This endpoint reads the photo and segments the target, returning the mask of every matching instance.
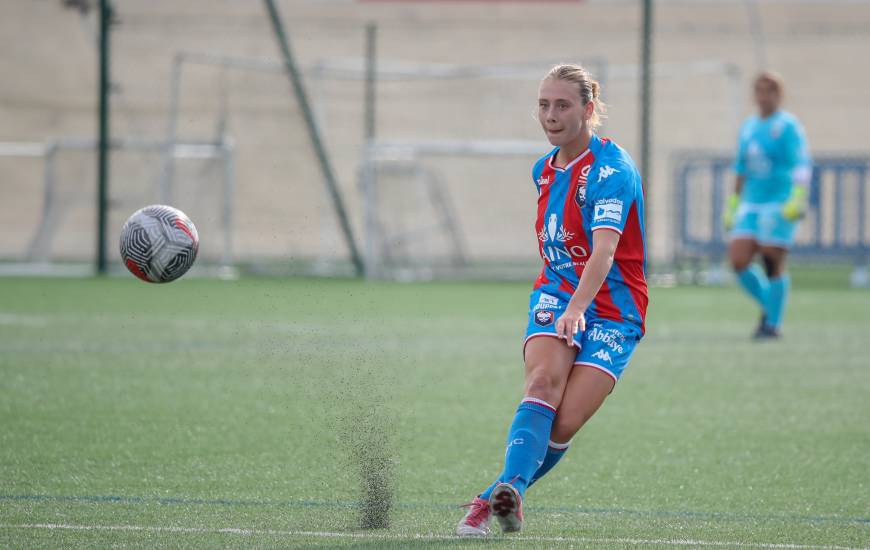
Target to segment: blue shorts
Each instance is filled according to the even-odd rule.
[[[595,318],[586,320],[586,331],[575,335],[574,342],[578,349],[574,364],[599,369],[617,381],[627,366],[633,352],[642,337],[641,327],[634,323]],[[556,321],[567,306],[567,301],[561,297],[548,294],[538,290],[531,293],[529,318],[524,345],[532,338],[543,336],[556,337]]]
[[[781,211],[783,207],[783,203],[771,203],[759,204],[741,203],[736,212],[734,226],[730,234],[730,239],[752,239],[761,245],[788,248],[793,244],[798,222],[786,220],[782,215]]]

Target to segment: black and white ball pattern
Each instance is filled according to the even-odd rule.
[[[147,282],[158,283],[168,283],[180,277],[190,269],[197,255],[199,242],[197,230],[191,220],[181,210],[165,205],[152,205],[143,208],[134,213],[123,226],[120,239],[120,253],[125,266],[137,277]]]

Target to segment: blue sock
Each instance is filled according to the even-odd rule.
[[[570,442],[562,444],[551,441],[550,440],[544,462],[535,473],[528,487],[532,485],[549,472],[561,459],[569,448]]]
[[[556,413],[556,409],[544,401],[535,398],[525,397],[518,408],[508,434],[506,455],[504,469],[496,483],[511,483],[523,496],[536,471],[543,465],[547,450],[550,432]],[[488,500],[495,483],[479,496]]]
[[[770,289],[770,282],[765,274],[758,265],[753,264],[749,267],[737,273],[738,281],[747,293],[764,309],[767,307],[768,297]]]
[[[790,288],[790,278],[788,274],[784,274],[779,277],[770,279],[770,285],[767,302],[765,308],[765,313],[766,323],[772,327],[779,328],[781,324]]]
[[[491,494],[495,487],[499,482],[497,479],[495,482],[494,482],[483,491],[479,496],[479,498],[483,499],[488,501],[491,495]]]

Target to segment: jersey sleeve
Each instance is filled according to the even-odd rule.
[[[745,136],[746,136],[748,130],[746,122],[741,127],[738,136],[737,147],[733,167],[734,172],[739,176],[745,176],[745,152],[747,140]]]
[[[532,168],[531,176],[536,189],[539,195],[541,191],[540,179],[542,175],[545,163],[544,159],[540,159],[536,161]]]
[[[590,180],[595,182],[590,189],[587,185],[592,212],[592,219],[589,226],[592,231],[599,229],[610,229],[622,234],[628,219],[629,213],[636,200],[639,177],[634,167],[621,162],[617,164],[605,164],[598,167],[590,176]]]
[[[788,168],[793,170],[797,168],[808,168],[811,164],[811,159],[805,134],[802,125],[796,120],[788,124],[783,134],[783,142],[785,162]]]

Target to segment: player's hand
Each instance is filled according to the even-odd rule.
[[[572,306],[570,302],[564,313],[558,319],[556,323],[556,329],[557,337],[561,339],[565,339],[569,346],[575,346],[574,339],[576,335],[582,333],[586,329],[585,315],[582,309]]]
[[[722,223],[723,227],[726,231],[730,231],[733,226],[736,213],[739,203],[739,197],[736,193],[732,193],[726,200],[725,208],[722,214]]]
[[[803,186],[795,185],[792,190],[791,196],[784,205],[781,212],[783,217],[789,221],[795,221],[801,218],[806,214],[807,204],[806,190]]]

